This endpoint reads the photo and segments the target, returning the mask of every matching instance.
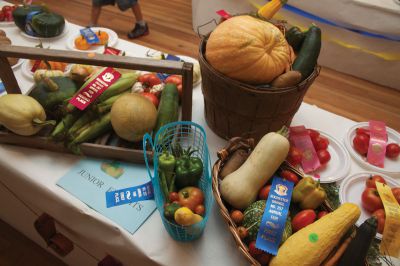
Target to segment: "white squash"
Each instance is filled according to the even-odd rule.
[[[256,200],[259,190],[272,176],[287,156],[290,146],[289,142],[286,137],[278,133],[272,132],[264,135],[248,158],[240,168],[225,177],[220,184],[220,191],[223,199],[235,208],[243,210]],[[282,134],[287,134],[287,128],[284,128]]]

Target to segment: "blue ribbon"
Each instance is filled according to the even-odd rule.
[[[294,183],[278,177],[274,177],[271,187],[266,205],[256,240],[256,247],[273,255],[277,255],[278,250],[282,237],[286,222],[290,204]]]
[[[84,29],[80,29],[80,33],[83,35],[86,40],[88,44],[94,44],[99,43],[99,39],[97,35],[97,34],[94,33],[91,28],[82,28]]]
[[[353,28],[347,26],[341,25],[332,21],[318,16],[298,8],[287,4],[283,6],[283,9],[287,10],[291,12],[309,19],[314,21],[319,22],[333,26],[345,29],[362,35],[375,38],[379,38],[394,41],[400,41],[400,37],[378,34],[366,31]]]
[[[135,202],[139,201],[148,200],[154,199],[154,193],[151,181],[147,182],[147,183],[137,186],[118,190],[106,192],[106,202],[107,208],[118,206]]]

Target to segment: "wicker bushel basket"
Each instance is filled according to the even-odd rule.
[[[236,138],[232,138],[224,148],[218,152],[218,159],[215,163],[212,169],[212,188],[215,200],[220,212],[226,223],[229,231],[230,231],[234,239],[239,250],[251,265],[261,266],[259,262],[255,258],[250,255],[248,246],[246,244],[240,237],[238,231],[238,227],[232,219],[229,212],[232,210],[228,204],[222,199],[219,188],[220,178],[220,173],[225,163],[229,160],[231,155],[238,149],[253,150],[255,145],[254,139],[250,138],[248,139],[237,137]],[[350,237],[354,237],[355,226],[353,226],[351,236],[347,236],[343,237],[336,248],[331,252],[322,265],[338,252],[342,253],[345,250],[340,248],[346,238]],[[281,170],[289,170],[295,173],[298,177],[303,178],[304,174],[291,166],[291,165],[285,162],[280,167]],[[321,207],[325,210],[329,212],[334,210],[326,200]],[[368,266],[367,261],[364,266]]]
[[[229,78],[215,70],[207,61],[205,57],[207,38],[203,38],[200,44],[199,59],[202,76],[202,89],[204,97],[205,111],[205,116],[208,126],[218,135],[223,138],[228,139],[235,136],[252,137],[257,141],[264,135],[269,132],[279,130],[284,125],[289,126],[295,113],[296,113],[300,106],[307,90],[319,74],[319,67],[316,67],[313,73],[306,79],[299,84],[293,87],[283,88],[265,88],[261,89]]]

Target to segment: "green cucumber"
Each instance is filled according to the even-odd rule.
[[[159,103],[157,118],[156,125],[153,131],[155,135],[161,127],[169,123],[173,122],[178,121],[179,117],[179,95],[178,90],[175,84],[169,84],[166,84],[161,94],[160,105]]]
[[[290,46],[291,45],[295,52],[297,52],[299,51],[304,40],[306,36],[307,32],[302,32],[300,28],[296,27],[292,27],[287,31],[285,33],[285,37]]]
[[[321,30],[316,25],[312,25],[309,29],[303,42],[300,50],[292,66],[292,70],[299,71],[302,75],[302,80],[303,80],[310,76],[316,66],[321,47]]]

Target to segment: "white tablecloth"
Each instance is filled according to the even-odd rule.
[[[95,211],[56,185],[57,180],[65,174],[80,158],[75,156],[0,144],[0,179],[24,200],[50,214],[58,221],[64,224],[72,234],[83,242],[96,243],[94,247],[87,247],[88,250],[105,250],[110,254],[123,261],[125,265],[247,265],[246,261],[239,252],[218,210],[215,205],[203,236],[197,241],[190,243],[181,243],[173,241],[164,229],[158,211],[154,212],[135,234],[131,235],[116,224]],[[352,126],[355,122],[328,112],[317,107],[303,103],[292,124],[301,125],[322,130],[342,141],[347,129]],[[216,161],[216,152],[225,145],[225,141],[215,135],[206,125],[204,115],[204,104],[200,86],[194,88],[193,101],[193,121],[203,126],[207,133],[207,140],[211,153],[212,161]],[[34,46],[39,42],[22,36],[16,27],[3,28],[9,37],[15,45]],[[148,48],[122,40],[118,40],[117,48],[127,51],[129,55],[144,57]],[[21,69],[16,69],[15,74],[22,90],[27,91],[32,83],[21,75]],[[65,38],[44,43],[44,47],[59,49],[66,49]],[[352,160],[351,173],[362,171],[361,167]],[[69,34],[77,32],[79,26],[68,24]],[[0,209],[0,218],[5,219]]]

